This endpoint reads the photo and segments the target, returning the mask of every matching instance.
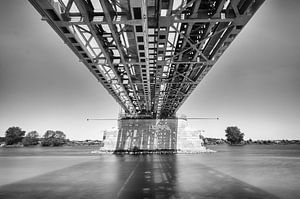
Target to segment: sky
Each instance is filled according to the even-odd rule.
[[[300,139],[300,41],[299,37],[300,27],[300,1],[288,0],[267,0],[261,7],[189,97],[179,110],[178,114],[184,114],[188,117],[220,117],[220,120],[190,120],[188,125],[192,128],[202,130],[205,137],[225,138],[225,129],[229,126],[238,126],[245,135],[245,139]],[[117,121],[87,121],[86,118],[117,118],[120,107],[97,80],[64,43],[60,38],[27,1],[12,0],[0,2],[0,136],[4,136],[6,130],[12,126],[18,126],[28,132],[36,129],[41,136],[48,130],[62,130],[69,139],[81,140],[90,139],[102,139],[101,130],[117,127]]]

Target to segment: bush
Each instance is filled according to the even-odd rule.
[[[21,143],[24,135],[25,135],[25,131],[22,131],[20,127],[10,127],[5,133],[5,141],[6,145],[11,145]]]
[[[59,131],[56,131],[48,130],[44,135],[41,143],[43,147],[44,146],[61,146],[65,144],[66,142],[66,136],[63,132]]]
[[[227,141],[231,144],[241,144],[243,141],[244,133],[241,133],[240,129],[239,128],[235,126],[236,127],[227,127],[226,131],[225,129],[226,134],[225,136],[227,137]]]
[[[36,131],[32,131],[28,133],[27,133],[25,137],[23,138],[22,142],[24,146],[28,146],[37,145],[39,140],[38,136],[39,138],[39,136],[37,132]]]

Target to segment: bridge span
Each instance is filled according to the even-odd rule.
[[[163,129],[171,129],[179,124],[173,122],[176,112],[221,56],[262,4],[265,0],[29,0],[45,21],[49,24],[80,60],[120,105],[124,111],[123,119],[132,119],[131,122],[125,121],[119,122],[119,129],[126,129],[133,124],[156,131],[152,124],[163,123],[169,119],[174,126]],[[171,133],[169,139],[177,139]],[[138,123],[141,119],[145,119],[142,123]],[[147,119],[149,125],[144,126]],[[129,137],[134,135],[125,134]],[[177,145],[170,142],[172,146]]]

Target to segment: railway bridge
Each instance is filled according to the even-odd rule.
[[[143,149],[152,149],[156,148],[169,149],[176,149],[178,137],[177,132],[180,126],[176,117],[176,112],[222,55],[262,4],[265,0],[28,0],[42,16],[42,20],[46,21],[109,93],[123,109],[123,113],[119,121],[118,141],[116,148],[120,149],[136,147]]]

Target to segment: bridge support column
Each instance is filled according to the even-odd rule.
[[[194,130],[190,128],[187,128],[187,120],[181,119],[118,119],[118,129],[111,131],[104,131],[104,146],[100,151],[121,152],[158,152],[162,151],[175,152],[186,152],[191,153],[207,151],[203,144],[203,142],[200,138],[201,130]]]
[[[116,146],[116,150],[131,150],[129,151],[138,150],[145,151],[152,150],[176,150],[177,142],[178,119],[120,119],[118,123],[118,136]]]

